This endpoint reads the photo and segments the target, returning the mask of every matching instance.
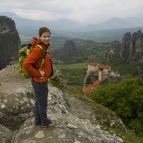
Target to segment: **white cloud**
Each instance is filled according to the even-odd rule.
[[[0,0],[0,3],[2,3],[6,0]]]
[[[2,12],[6,11],[9,12],[13,12],[22,17],[26,18],[44,20],[53,20],[61,18],[65,18],[73,20],[82,21],[86,21],[88,20],[93,21],[98,23],[100,19],[100,21],[106,20],[113,17],[125,18],[129,17],[138,16],[142,16],[143,11],[142,7],[143,5],[143,1],[141,0],[132,1],[130,0],[83,0],[54,0],[34,0],[36,1],[30,0],[27,1],[23,0],[12,0],[14,1],[8,0],[0,0],[0,11]]]

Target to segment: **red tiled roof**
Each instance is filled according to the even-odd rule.
[[[110,49],[110,52],[114,54],[115,53],[113,49]]]
[[[94,63],[90,63],[87,65],[94,66],[100,65],[100,63],[92,62]]]
[[[106,69],[110,69],[111,67],[107,65],[103,67]]]
[[[93,62],[94,63],[90,63],[87,65],[93,66],[97,66],[102,69],[102,68],[106,69],[110,69],[111,67],[108,65],[105,66],[105,65],[99,63]]]
[[[96,80],[94,83],[86,87],[82,92],[87,95],[89,95],[92,90],[92,88],[94,88],[98,86],[101,81],[100,80]]]

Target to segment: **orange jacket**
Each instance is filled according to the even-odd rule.
[[[27,72],[32,76],[33,80],[35,80],[37,82],[42,83],[40,82],[45,82],[49,76],[50,76],[53,71],[52,62],[51,63],[52,59],[52,58],[50,54],[48,53],[46,54],[44,62],[42,66],[42,70],[46,71],[45,72],[45,76],[43,78],[39,78],[41,77],[41,75],[39,71],[40,66],[42,59],[42,50],[37,46],[36,48],[35,46],[24,62],[23,65]],[[37,44],[42,46],[45,53],[46,53],[48,48],[50,44],[47,44],[47,45],[42,42],[41,42],[36,38],[33,37],[31,44],[34,45],[36,45]]]

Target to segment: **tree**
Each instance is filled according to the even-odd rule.
[[[143,134],[143,92],[143,80],[140,78],[133,78],[129,76],[127,76],[127,78],[117,83],[110,83],[103,87],[99,87],[93,90],[90,95],[89,97],[100,104],[110,109],[116,113],[130,129],[134,130],[135,132],[139,134],[141,133]]]

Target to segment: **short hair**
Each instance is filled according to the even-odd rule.
[[[45,32],[49,32],[50,36],[51,34],[51,33],[49,29],[50,28],[45,27],[41,27],[39,30],[39,36],[43,36],[41,35]]]

